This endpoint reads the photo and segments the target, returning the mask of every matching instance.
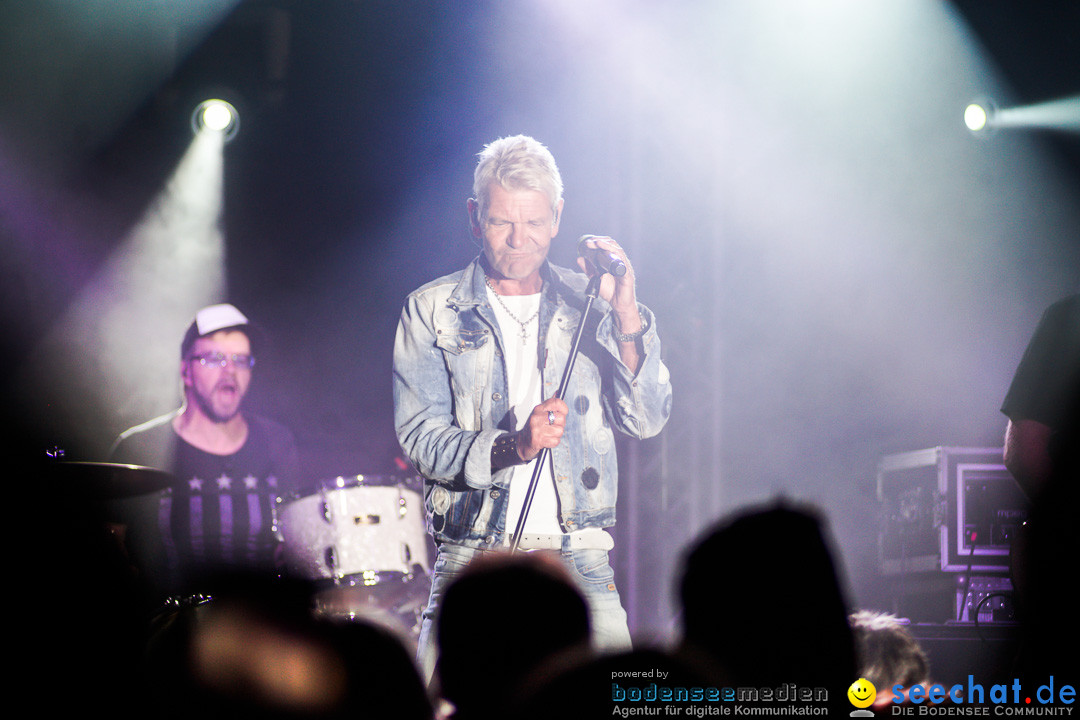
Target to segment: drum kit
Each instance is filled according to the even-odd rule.
[[[357,475],[320,481],[302,491],[277,500],[275,524],[283,543],[284,574],[310,582],[315,586],[313,612],[322,617],[345,620],[364,619],[386,623],[415,636],[419,633],[420,615],[430,590],[429,542],[424,523],[425,514],[421,479],[382,475]],[[174,483],[171,474],[143,466],[65,461],[51,464],[51,475],[80,496],[103,500],[122,499],[161,491]]]
[[[307,494],[281,499],[277,513],[278,531],[284,539],[284,564],[291,575],[313,581],[320,588],[316,595],[316,612],[333,618],[390,617],[406,624],[411,633],[418,633],[420,614],[430,589],[428,539],[425,529],[421,481],[417,478],[404,479],[393,476],[357,475],[320,482]]]

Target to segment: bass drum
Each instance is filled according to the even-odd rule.
[[[421,479],[376,475],[354,475],[320,482],[306,495],[282,501],[278,509],[278,530],[283,538],[284,561],[287,571],[294,576],[315,581],[321,589],[316,600],[316,609],[326,615],[346,617],[368,615],[374,609],[395,613],[416,614],[427,599],[430,582],[429,548],[424,519],[425,515]]]

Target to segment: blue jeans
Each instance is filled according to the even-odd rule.
[[[631,650],[631,641],[627,617],[614,582],[614,572],[609,563],[607,551],[592,549],[572,550],[565,548],[558,552],[589,607],[593,647],[599,651],[614,652]],[[437,658],[436,622],[443,595],[458,574],[472,558],[486,551],[455,545],[444,544],[440,547],[434,567],[428,606],[424,609],[418,643],[417,660],[425,681],[430,682],[433,676]]]

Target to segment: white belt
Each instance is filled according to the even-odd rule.
[[[521,536],[518,548],[522,550],[559,550],[563,548],[564,539],[568,539],[570,549],[593,549],[609,551],[614,547],[614,540],[608,532],[597,528],[590,528],[568,534],[554,534],[526,533]]]

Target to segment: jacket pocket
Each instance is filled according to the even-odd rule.
[[[452,395],[455,424],[463,430],[478,431],[484,428],[485,406],[484,397],[491,378],[491,366],[493,355],[493,345],[490,332],[486,329],[466,330],[457,327],[454,331],[440,330],[435,343],[442,352],[447,366]]]

